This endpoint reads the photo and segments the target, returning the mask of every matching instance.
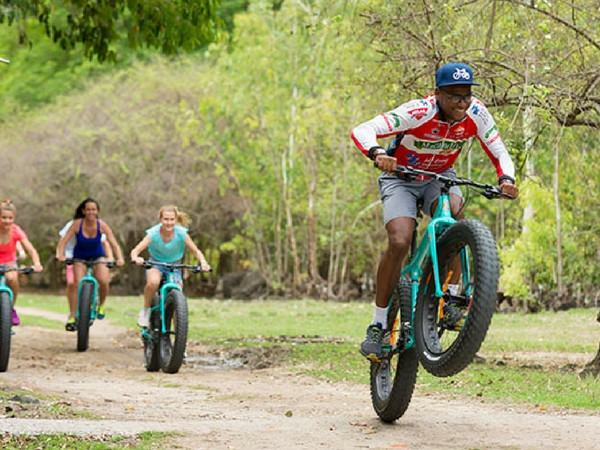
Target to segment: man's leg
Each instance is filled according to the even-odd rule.
[[[377,360],[381,353],[381,344],[383,332],[387,327],[387,308],[393,292],[399,279],[403,262],[410,248],[416,221],[410,217],[399,217],[389,221],[386,226],[388,237],[388,247],[384,253],[379,265],[377,273],[375,308],[372,322],[367,329],[367,335],[365,340],[361,345],[360,352],[369,359]]]

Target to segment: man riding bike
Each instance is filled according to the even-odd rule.
[[[472,95],[471,87],[475,85],[471,68],[464,63],[452,62],[442,66],[436,73],[436,87],[434,93],[422,99],[412,100],[357,126],[351,136],[356,146],[375,163],[382,172],[378,180],[383,209],[384,222],[388,237],[388,246],[380,262],[377,273],[375,307],[372,323],[368,326],[365,341],[361,344],[360,354],[376,362],[381,354],[382,337],[386,327],[387,309],[389,300],[398,281],[403,261],[409,250],[418,212],[418,204],[422,204],[422,210],[430,215],[434,213],[440,189],[440,181],[420,177],[410,180],[400,178],[394,174],[397,164],[444,174],[455,179],[456,173],[452,167],[461,151],[472,137],[477,137],[486,153],[494,165],[501,190],[513,198],[518,196],[518,188],[515,184],[513,163],[496,127],[495,122],[485,105]],[[462,219],[463,198],[460,189],[455,186],[450,189],[452,215],[458,220]],[[378,138],[397,136],[387,151],[379,145]]]

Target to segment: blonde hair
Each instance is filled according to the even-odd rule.
[[[11,211],[16,217],[16,208],[10,199],[9,199],[2,201],[0,204],[0,211],[6,210],[7,211]]]
[[[184,227],[190,224],[191,220],[187,214],[179,210],[176,205],[166,205],[161,207],[159,211],[158,216],[159,221],[161,220],[165,212],[173,212],[176,217],[176,223]]]

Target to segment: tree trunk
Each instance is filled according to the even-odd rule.
[[[560,165],[560,143],[561,139],[559,138],[556,143],[555,149],[554,174],[554,190],[555,212],[556,217],[557,261],[556,275],[557,279],[557,288],[559,296],[563,293],[562,271],[563,267],[562,250],[562,235],[561,220],[560,197],[559,169]],[[561,127],[561,135],[564,128]]]
[[[291,256],[293,265],[292,270],[293,270],[292,287],[295,292],[300,283],[300,263],[298,255],[297,245],[292,214],[292,196],[291,189],[293,182],[287,177],[287,171],[289,166],[290,174],[293,168],[294,158],[294,133],[295,111],[295,100],[297,96],[297,88],[294,86],[292,94],[291,117],[291,130],[289,135],[288,152],[288,156],[287,160],[283,159],[282,169],[283,189],[283,198],[286,217],[286,224]]]
[[[593,360],[588,363],[580,373],[579,376],[581,378],[592,376],[600,379],[600,344],[596,355]],[[600,310],[597,316],[597,320],[600,324]]]
[[[317,164],[314,149],[314,141],[312,129],[309,131],[310,141],[307,147],[308,153],[308,204],[307,219],[309,248],[308,251],[310,281],[311,283],[311,290],[314,290],[317,297],[321,296],[320,288],[321,282],[317,266],[317,230],[318,214],[316,209],[317,189]]]

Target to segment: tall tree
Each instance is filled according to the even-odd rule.
[[[95,57],[100,61],[115,60],[116,54],[111,46],[125,34],[132,48],[143,46],[156,48],[169,55],[176,53],[179,49],[192,50],[213,41],[218,31],[217,12],[220,0],[108,0],[100,2],[95,0],[64,0],[60,1],[32,0],[24,0],[16,2],[11,0],[1,0],[0,5],[0,23],[17,24],[18,39],[23,42],[30,42],[26,19],[30,17],[38,18],[45,27],[47,35],[64,49],[71,49],[82,43],[85,56],[91,59]]]

